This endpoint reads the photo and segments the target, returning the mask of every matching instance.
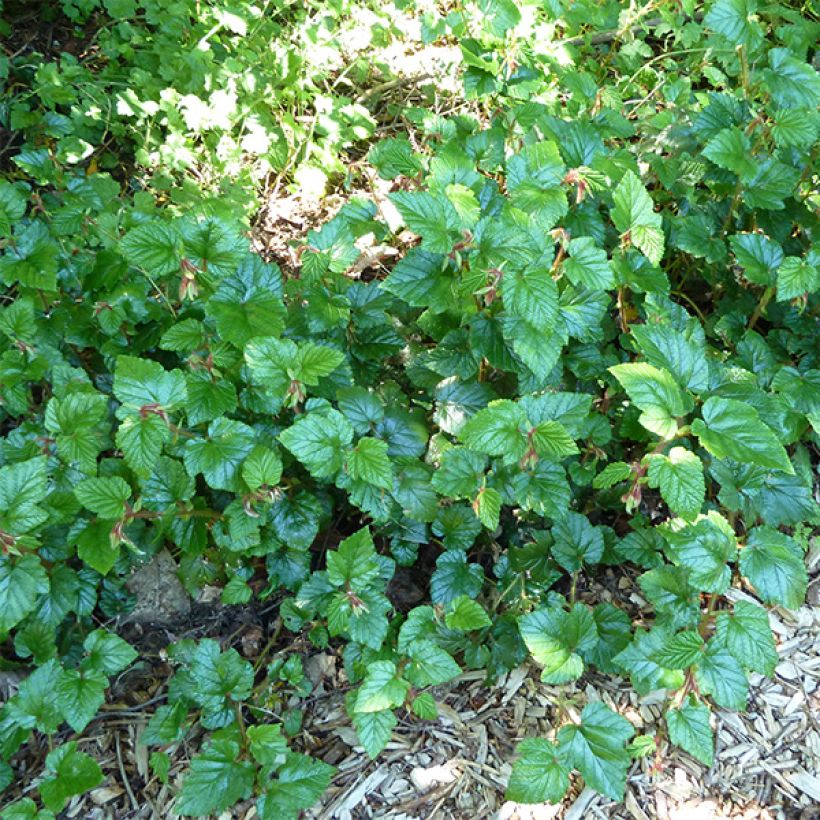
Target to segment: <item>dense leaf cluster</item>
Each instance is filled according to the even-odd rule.
[[[748,0],[660,6],[651,30],[619,3],[523,4],[497,0],[424,20],[425,37],[460,37],[466,97],[476,100],[475,115],[417,117],[415,139],[398,134],[373,145],[368,160],[393,190],[386,202],[352,198],[333,219],[306,236],[298,271],[284,271],[250,252],[242,220],[186,184],[175,191],[176,208],[159,207],[157,182],[132,195],[113,174],[66,154],[73,139],[92,146],[105,138],[85,96],[104,92],[119,60],[127,67],[124,98],[142,88],[147,29],[129,21],[139,8],[150,24],[154,2],[103,2],[118,23],[104,37],[110,62],[96,86],[94,69],[67,59],[37,68],[29,96],[5,110],[22,139],[0,191],[0,425],[0,634],[7,663],[31,670],[0,712],[0,784],[9,786],[23,744],[58,735],[39,780],[39,799],[51,813],[103,779],[99,765],[76,743],[103,703],[108,682],[138,656],[114,631],[97,627],[134,607],[126,577],[163,548],[172,550],[189,593],[219,585],[225,605],[273,598],[285,628],[340,653],[349,682],[346,710],[367,754],[379,755],[403,711],[419,721],[437,717],[434,687],[469,669],[484,669],[489,681],[532,658],[547,684],[568,684],[592,669],[628,679],[637,692],[664,691],[667,738],[708,765],[713,757],[710,707],[745,708],[751,673],[771,674],[777,653],[764,604],[798,607],[807,592],[804,552],[819,515],[814,498],[820,416],[818,200],[814,164],[820,79],[807,61],[819,29],[794,10],[772,7],[757,16]],[[174,809],[182,815],[209,815],[255,795],[260,818],[295,816],[328,786],[332,767],[287,748],[300,716],[285,703],[311,691],[298,656],[256,665],[212,640],[182,641],[168,649],[176,671],[144,734],[155,773],[168,780],[170,754],[197,722],[209,733],[183,781]],[[521,802],[559,801],[576,770],[592,788],[620,800],[631,760],[661,746],[602,703],[589,703],[576,721],[562,714],[553,736],[522,742],[507,796]],[[171,16],[198,44],[228,30],[236,38],[195,55],[240,74],[257,41],[215,3],[190,31],[181,24],[195,4],[181,3]],[[634,574],[645,605],[637,627],[631,611],[587,594],[603,566]],[[393,268],[370,277],[356,273],[363,246],[391,241],[416,236]],[[398,567],[414,567],[428,601],[399,613],[388,592]],[[191,109],[165,94],[164,146],[176,151],[172,116]],[[28,796],[1,817],[36,817],[38,805]],[[248,129],[256,96],[236,90]],[[98,8],[91,1],[66,5],[79,19]],[[163,65],[182,94],[181,66]],[[612,30],[602,46],[587,42],[595,30]],[[188,135],[203,153],[224,149]]]

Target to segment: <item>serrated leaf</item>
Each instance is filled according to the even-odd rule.
[[[353,429],[347,420],[337,410],[329,410],[321,413],[315,412],[301,418],[292,426],[280,434],[280,442],[304,464],[315,478],[331,478],[341,469],[343,462],[343,455],[353,438]]]
[[[128,232],[120,242],[120,248],[129,263],[146,271],[153,276],[160,276],[178,271],[182,254],[182,241],[179,233],[174,226],[164,221],[157,219],[137,226]]]
[[[17,557],[2,555],[0,559],[0,632],[7,633],[36,607],[38,596],[48,593],[50,588],[48,575],[36,555],[25,555]]]
[[[53,812],[60,812],[71,797],[84,793],[103,782],[103,774],[98,763],[90,755],[78,750],[76,740],[63,744],[51,751],[46,758],[46,775],[39,785],[39,789],[44,805]]]
[[[105,629],[99,628],[89,633],[83,644],[87,657],[83,662],[83,667],[99,670],[107,675],[113,675],[119,673],[131,664],[138,656],[137,651],[129,644],[117,635]]]
[[[739,600],[735,604],[732,612],[719,612],[716,619],[716,640],[724,646],[744,668],[768,675],[773,674],[778,658],[772,631],[766,611],[761,607],[747,601]]]
[[[106,675],[94,669],[86,670],[62,670],[56,682],[55,693],[58,707],[64,715],[66,720],[75,731],[82,732],[105,701],[105,691],[108,681]]]
[[[608,369],[622,385],[632,401],[642,412],[640,422],[647,429],[664,438],[672,437],[678,429],[677,418],[686,415],[692,408],[691,398],[683,392],[669,372],[645,363],[637,362],[616,365]]]
[[[658,665],[667,669],[686,669],[696,662],[702,653],[704,648],[703,640],[698,632],[694,630],[679,633],[675,635],[659,649],[654,658]]]
[[[483,487],[479,491],[473,504],[473,508],[478,518],[482,525],[492,532],[496,530],[498,526],[502,504],[502,498],[500,494],[496,489],[489,487]]]
[[[587,517],[581,514],[569,511],[563,519],[553,526],[552,531],[554,542],[552,549],[552,556],[559,565],[569,572],[579,571],[584,565],[597,564],[603,556],[604,546],[602,531],[591,525]]]
[[[598,637],[592,613],[589,608],[581,604],[575,604],[569,612],[558,608],[537,610],[519,618],[519,630],[526,645],[536,662],[544,667],[541,678],[545,683],[558,684],[578,679],[584,670],[584,663],[580,653],[593,647]]]
[[[438,716],[438,709],[435,700],[430,692],[422,692],[414,698],[411,707],[414,714],[419,718],[423,720],[435,720]]]
[[[528,738],[519,743],[516,749],[518,758],[514,763],[505,795],[506,799],[520,803],[533,804],[546,802],[556,804],[563,798],[569,786],[569,771],[558,756],[558,751],[554,743],[542,738]]]
[[[509,271],[504,273],[501,281],[503,302],[507,311],[523,320],[538,330],[550,330],[554,324],[558,311],[558,289],[548,270],[530,270],[521,272]]]
[[[242,464],[253,448],[255,436],[254,431],[243,423],[224,417],[219,417],[209,425],[207,439],[192,439],[187,442],[182,455],[187,470],[192,477],[201,473],[210,487],[223,490],[238,490],[239,472]]]
[[[820,260],[816,255],[814,260],[789,256],[784,259],[777,272],[777,301],[783,301],[798,298],[816,291],[820,288]]]
[[[190,770],[184,778],[174,809],[176,813],[185,816],[199,816],[222,812],[251,795],[256,770],[250,761],[241,759],[239,743],[226,739],[211,739],[202,751],[191,759]]]
[[[793,609],[800,607],[805,599],[808,580],[805,562],[801,550],[792,538],[768,526],[759,526],[749,532],[745,546],[740,550],[739,561],[740,571],[754,587],[762,599],[768,603],[775,603]]]
[[[470,418],[458,434],[460,438],[470,449],[489,455],[503,455],[519,459],[526,447],[526,436],[521,432],[526,420],[521,406],[509,400],[499,400],[493,402]]]
[[[361,713],[354,714],[352,720],[360,741],[370,759],[375,759],[387,745],[398,720],[392,709],[387,709],[379,712]]]
[[[757,233],[734,234],[730,239],[730,244],[738,263],[742,266],[745,277],[754,284],[769,285],[773,283],[775,274],[784,257],[783,250],[779,244],[763,234]]]
[[[449,200],[444,195],[438,195],[425,191],[401,191],[390,195],[390,199],[397,208],[408,228],[422,238],[421,248],[434,253],[448,254],[459,237],[460,220],[457,211]]]
[[[357,693],[355,704],[355,711],[359,713],[366,713],[377,712],[397,707],[402,705],[411,685],[407,681],[397,678],[397,666],[392,661],[375,661],[368,666],[365,678]]]
[[[690,695],[679,708],[669,708],[666,712],[665,716],[671,742],[677,745],[707,766],[711,766],[714,758],[714,739],[710,724],[710,711],[708,707],[698,702],[694,696]]]
[[[328,786],[335,769],[323,761],[304,754],[288,753],[284,764],[277,770],[275,779],[267,783],[264,794],[258,800],[257,807],[260,820],[278,820],[284,816],[296,816],[301,810],[309,808],[316,802]]]
[[[120,477],[87,478],[75,485],[74,492],[77,498],[84,507],[104,519],[116,520],[122,518],[125,513],[127,502],[131,494],[131,487]]]
[[[578,453],[578,447],[564,426],[559,421],[543,421],[535,427],[529,433],[532,445],[539,457],[558,460]]]
[[[461,595],[451,601],[448,605],[445,617],[445,623],[448,628],[463,631],[472,631],[491,626],[492,622],[481,604],[465,595]]]
[[[688,583],[697,590],[713,593],[724,593],[731,582],[731,571],[727,563],[736,557],[737,542],[731,529],[726,523],[722,526],[710,519],[702,519],[693,525],[688,525],[677,530],[670,530],[665,533],[668,544],[668,552],[672,561],[688,570]]]
[[[748,182],[756,173],[757,167],[751,156],[751,142],[748,136],[737,127],[730,127],[720,131],[712,137],[703,149],[703,155],[720,167],[730,171],[738,176],[744,182]]]
[[[611,212],[612,219],[616,227],[622,235],[628,233],[631,241],[647,258],[653,264],[659,264],[664,252],[664,236],[661,227],[662,222],[660,214],[655,212],[653,202],[640,180],[632,171],[627,171],[613,193],[614,206]]]
[[[704,24],[725,37],[733,46],[742,45],[750,49],[762,40],[762,32],[754,15],[757,5],[756,0],[715,0],[710,7],[704,18]]]
[[[446,604],[461,595],[476,597],[482,588],[484,574],[480,565],[468,563],[466,555],[459,550],[451,550],[440,555],[436,562],[436,569],[433,574],[430,583],[430,592],[433,603]]]
[[[596,246],[594,239],[590,237],[578,237],[569,242],[569,257],[563,262],[563,270],[568,279],[579,288],[586,288],[596,290],[607,290],[613,288],[615,284],[615,279],[606,252]]]
[[[706,650],[695,667],[695,678],[702,693],[710,695],[717,704],[726,708],[737,710],[745,709],[748,696],[748,680],[746,674],[736,659],[713,638],[707,645]]]
[[[635,730],[629,722],[599,701],[584,707],[581,716],[581,725],[564,725],[558,732],[559,754],[564,761],[580,771],[587,784],[597,791],[617,801],[622,801],[630,758],[623,745],[633,737]]]
[[[792,475],[794,471],[785,450],[769,427],[762,422],[756,410],[749,405],[737,400],[713,396],[706,400],[701,409],[702,420],[697,418],[692,425],[692,432],[699,437],[701,444],[717,458],[731,458],[737,461],[755,464],[781,470]]]
[[[438,685],[451,680],[461,674],[461,669],[451,655],[431,640],[422,638],[411,642],[406,651],[412,662],[404,669],[409,683],[418,688]]]
[[[593,489],[607,489],[632,477],[632,467],[625,462],[617,461],[606,465],[602,471],[593,479]]]
[[[352,450],[348,453],[346,461],[347,471],[353,479],[366,482],[373,485],[388,490],[393,488],[393,474],[392,467],[388,454],[388,446],[386,442],[380,439],[366,437],[360,439]]]

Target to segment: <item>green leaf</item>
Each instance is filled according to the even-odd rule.
[[[744,270],[744,276],[751,282],[762,285],[773,285],[775,273],[783,260],[784,256],[781,246],[776,242],[763,234],[757,233],[736,234],[730,238],[730,244],[737,260]]]
[[[16,535],[28,533],[47,519],[47,514],[39,504],[47,496],[47,483],[46,458],[36,457],[14,464],[10,464],[0,468],[0,530]]]
[[[820,289],[820,261],[815,257],[815,261],[789,256],[784,259],[777,273],[777,301],[786,301],[808,295]]]
[[[544,667],[541,678],[545,683],[559,684],[578,679],[585,669],[581,653],[594,647],[598,637],[592,613],[589,608],[581,604],[575,604],[569,612],[559,608],[537,610],[519,618],[519,631],[535,661]]]
[[[701,408],[702,420],[696,419],[692,425],[692,432],[699,437],[702,445],[717,458],[731,458],[737,461],[778,469],[790,474],[795,473],[784,448],[772,431],[760,419],[756,409],[740,401],[718,397],[711,397],[706,400]]]
[[[48,576],[37,557],[29,554],[17,557],[0,556],[0,633],[7,633],[35,609],[40,595],[48,594],[50,588]]]
[[[211,739],[205,746],[202,752],[191,759],[190,770],[183,780],[179,796],[174,807],[175,813],[185,816],[199,816],[222,812],[251,795],[255,777],[255,768],[250,761],[241,759],[239,743],[226,739]]]
[[[186,375],[187,401],[185,410],[189,425],[195,426],[204,422],[208,422],[235,411],[237,404],[236,388],[229,380],[213,380],[211,376],[205,373],[197,372]]]
[[[75,731],[82,732],[99,710],[105,700],[105,691],[108,681],[105,674],[96,670],[62,670],[57,680],[54,693],[59,708],[64,715],[66,720]]]
[[[450,302],[450,280],[443,274],[446,258],[443,253],[435,253],[419,248],[412,248],[404,258],[400,260],[381,284],[381,288],[405,301],[409,305],[416,307],[428,307],[435,312],[443,310]]]
[[[365,587],[374,582],[378,577],[380,572],[380,567],[372,537],[369,529],[365,527],[343,540],[336,550],[327,552],[327,578],[330,583],[339,587],[346,585],[360,589]]]
[[[631,242],[655,265],[659,264],[664,252],[664,236],[661,228],[662,220],[660,215],[654,211],[654,204],[638,177],[631,171],[627,171],[613,193],[614,206],[611,212],[611,217],[616,227],[622,236],[628,234]]]
[[[88,478],[78,483],[74,488],[74,492],[78,500],[89,510],[104,519],[117,520],[124,516],[127,502],[131,494],[131,488],[122,478],[116,477]]]
[[[461,669],[449,653],[439,647],[431,640],[422,638],[411,642],[406,650],[411,662],[405,669],[405,673],[409,682],[417,688],[438,685],[449,681],[461,674]]]
[[[588,785],[597,791],[617,801],[623,800],[627,770],[631,760],[623,745],[633,737],[635,730],[629,722],[599,701],[584,707],[581,717],[581,725],[564,725],[558,732],[559,754],[564,762],[579,770]]]
[[[347,454],[346,465],[349,475],[355,480],[360,480],[381,488],[389,490],[393,488],[393,474],[392,467],[388,454],[388,445],[384,440],[368,437],[360,439],[352,450]]]
[[[545,803],[558,804],[564,796],[569,786],[569,771],[560,759],[556,745],[544,738],[528,738],[519,743],[516,749],[519,758],[514,762],[504,799],[526,804]]]
[[[120,249],[130,264],[146,271],[154,277],[176,272],[180,269],[180,261],[183,254],[181,237],[178,231],[168,222],[157,219],[141,224],[127,233],[120,242]]]
[[[763,73],[766,86],[778,108],[796,108],[805,107],[815,110],[820,100],[820,80],[815,69],[807,62],[796,57],[786,48],[773,48],[768,51],[769,66]]]
[[[462,595],[475,598],[482,589],[484,574],[480,565],[468,563],[465,554],[459,550],[451,550],[440,555],[436,562],[436,569],[433,574],[430,583],[430,592],[433,603],[440,604],[445,604]]]
[[[242,464],[241,471],[242,478],[251,490],[255,491],[262,487],[276,487],[280,480],[282,473],[282,462],[278,452],[261,445],[256,445]]]
[[[779,604],[791,609],[796,609],[802,605],[806,595],[808,579],[805,561],[801,550],[792,538],[768,526],[761,526],[753,529],[748,533],[745,547],[741,549],[739,559],[740,570],[765,602]]]
[[[387,709],[382,711],[365,713],[358,712],[354,714],[352,720],[360,741],[366,752],[371,759],[375,759],[387,745],[398,720],[392,709]]]
[[[716,640],[726,648],[743,667],[767,675],[773,675],[778,658],[773,635],[766,610],[748,601],[736,601],[732,612],[719,612],[716,621]]]
[[[397,667],[392,661],[376,661],[368,665],[366,676],[357,693],[355,704],[355,711],[359,713],[372,713],[394,708],[403,704],[411,685],[407,681],[397,678]]]
[[[120,539],[112,533],[111,521],[100,520],[92,522],[81,531],[76,540],[78,556],[90,567],[103,575],[107,575],[112,569],[120,554]]]
[[[677,745],[707,766],[711,766],[714,758],[714,739],[710,724],[710,711],[708,707],[698,702],[694,695],[690,695],[679,708],[669,708],[666,712],[665,716],[671,742]]]
[[[464,447],[457,446],[445,451],[442,455],[439,467],[432,475],[432,486],[442,495],[454,498],[471,498],[475,496],[483,482],[487,465],[487,456]]]
[[[594,290],[609,290],[615,286],[615,279],[605,251],[597,247],[594,240],[590,237],[580,237],[571,240],[569,244],[569,257],[563,262],[563,270],[568,279],[579,288],[586,288]]]
[[[554,324],[558,313],[558,289],[548,270],[531,270],[522,272],[512,271],[505,271],[501,280],[503,302],[507,311],[525,321],[538,330],[550,330]]]
[[[659,649],[654,658],[658,665],[667,669],[686,669],[696,662],[704,651],[704,641],[696,630],[682,632],[675,635]]]
[[[263,765],[275,765],[283,761],[287,752],[287,742],[281,731],[281,726],[277,724],[260,724],[246,728],[250,751],[256,761]]]
[[[427,692],[422,692],[414,698],[411,707],[414,714],[422,720],[435,720],[438,716],[438,709],[435,701],[431,693]]]
[[[303,809],[307,809],[315,803],[329,785],[335,769],[322,761],[305,754],[288,753],[285,763],[276,771],[276,779],[266,785],[265,792],[259,799],[257,806],[261,820],[279,820],[284,816],[295,816]]]
[[[613,366],[608,369],[618,380],[624,388],[631,400],[642,412],[640,422],[647,429],[664,438],[669,438],[675,435],[678,428],[677,417],[685,416],[692,408],[692,399],[684,393],[667,370],[644,363],[627,363]]]
[[[237,268],[235,273],[222,279],[213,295],[208,301],[206,310],[215,320],[220,337],[240,349],[255,337],[279,336],[284,328],[286,310],[283,299],[281,274],[277,266],[267,264],[256,254],[248,254]]]
[[[306,385],[316,386],[320,379],[331,374],[345,359],[344,354],[340,351],[322,344],[306,343],[298,347],[298,352],[288,374]]]
[[[300,460],[315,478],[332,478],[342,467],[344,454],[353,437],[353,430],[348,421],[336,409],[320,412],[313,412],[302,418],[280,434],[281,443]]]
[[[121,402],[120,417],[125,418],[126,414],[137,413],[143,408],[171,411],[184,404],[186,400],[186,385],[184,375],[178,370],[166,371],[159,363],[146,359],[123,355],[117,357],[113,388],[114,395]]]
[[[39,785],[40,794],[45,806],[52,811],[60,812],[71,797],[84,793],[100,784],[105,779],[98,763],[87,754],[78,750],[76,740],[61,745],[49,753],[46,759],[46,775]]]
[[[253,448],[255,436],[254,431],[243,423],[221,416],[209,425],[207,439],[192,439],[187,442],[183,454],[183,459],[188,473],[193,477],[201,473],[210,487],[223,490],[238,490],[239,472],[242,464]]]
[[[400,175],[414,177],[422,168],[420,157],[414,153],[409,140],[403,136],[380,140],[372,146],[368,154],[368,159],[376,168],[383,179],[391,180]]]
[[[83,667],[97,670],[107,675],[115,675],[131,665],[138,656],[137,651],[129,644],[117,635],[105,629],[99,628],[89,633],[84,642],[83,646],[88,656],[83,662]]]
[[[406,192],[400,191],[389,196],[403,218],[407,227],[422,238],[421,248],[434,253],[448,254],[459,237],[460,220],[458,213],[448,198],[423,191]]]
[[[632,467],[627,463],[620,461],[616,461],[606,465],[602,471],[593,479],[593,489],[609,489],[617,484],[627,480],[632,476]]]
[[[552,531],[554,542],[552,549],[552,556],[559,565],[569,572],[575,572],[581,569],[584,565],[595,564],[601,560],[604,550],[603,536],[600,529],[593,527],[586,516],[573,512],[568,512],[563,519],[554,525]]]
[[[689,585],[699,590],[714,593],[724,593],[729,586],[731,579],[731,571],[727,563],[736,557],[737,543],[730,526],[720,518],[722,525],[711,519],[705,518],[692,525],[688,525],[676,530],[667,530],[665,534],[668,544],[668,550],[671,560],[676,564],[687,568]]]
[[[478,493],[474,502],[473,508],[482,525],[492,532],[496,530],[499,525],[499,521],[502,503],[502,498],[500,494],[496,489],[489,487],[483,487]]]
[[[663,498],[673,514],[689,519],[694,518],[701,510],[705,496],[705,483],[702,462],[695,454],[681,447],[673,447],[667,455],[654,454],[649,456],[648,480],[651,487],[659,487]]]
[[[713,638],[707,645],[706,650],[695,667],[695,679],[702,693],[711,696],[717,704],[726,708],[740,711],[746,708],[748,693],[748,680],[746,674],[736,659]]]
[[[757,6],[756,0],[715,0],[710,7],[704,18],[704,24],[730,41],[733,46],[742,45],[753,49],[762,39],[762,32],[754,14]]]
[[[470,418],[458,434],[461,439],[470,449],[489,455],[507,456],[511,459],[521,458],[525,450],[527,440],[521,429],[527,420],[520,405],[508,400],[499,400],[493,402]]]
[[[556,460],[560,460],[568,456],[578,454],[578,448],[566,429],[559,421],[543,421],[530,431],[532,445],[539,457]]]
[[[729,127],[720,131],[710,139],[702,151],[703,155],[720,167],[730,171],[738,176],[744,182],[748,182],[757,173],[757,167],[751,155],[751,142],[748,136],[737,127]]]
[[[170,442],[171,434],[167,425],[159,415],[150,414],[146,416],[129,416],[125,418],[117,431],[116,438],[116,444],[122,451],[126,462],[138,475],[145,476],[150,474],[160,457],[164,443]]]
[[[14,723],[26,729],[35,728],[46,734],[52,735],[62,723],[64,718],[56,703],[55,690],[61,671],[57,661],[52,659],[34,670],[30,675],[21,682],[16,693],[8,703],[8,712]]]
[[[445,623],[448,628],[466,632],[485,628],[492,625],[492,621],[482,606],[476,601],[464,595],[461,595],[449,602],[445,618]]]

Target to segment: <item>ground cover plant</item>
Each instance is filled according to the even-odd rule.
[[[386,138],[373,139],[377,112],[356,101],[378,81],[366,60],[328,60],[319,73],[315,45],[338,57],[355,12],[369,9],[373,42],[397,36],[389,10],[346,2],[315,4],[65,0],[54,18],[83,45],[46,55],[36,39],[1,56],[4,179],[0,183],[0,631],[3,671],[21,675],[0,711],[0,818],[52,817],[104,778],[84,738],[116,676],[142,659],[116,628],[136,603],[125,581],[162,550],[171,551],[189,594],[217,586],[224,605],[270,604],[278,625],[257,657],[246,658],[228,641],[182,639],[165,650],[174,671],[142,736],[155,775],[164,780],[186,736],[200,738],[186,774],[173,788],[176,814],[205,817],[253,798],[260,818],[294,816],[318,800],[334,768],[298,746],[300,710],[288,704],[310,694],[300,652],[287,651],[289,636],[340,655],[348,677],[347,714],[367,755],[379,756],[400,716],[421,722],[437,719],[436,688],[467,670],[484,670],[489,682],[525,662],[547,683],[562,685],[597,669],[642,693],[665,691],[665,733],[647,737],[602,702],[588,702],[576,722],[568,711],[549,736],[522,739],[515,756],[507,797],[523,803],[560,801],[574,778],[619,801],[632,760],[677,745],[708,766],[713,759],[712,708],[744,709],[751,672],[771,674],[777,655],[766,607],[798,607],[806,594],[805,552],[819,519],[816,501],[820,393],[816,146],[820,81],[812,62],[820,26],[799,3],[516,3],[504,0],[416,9],[424,41],[459,44],[465,112],[445,116],[414,105]],[[247,228],[266,182],[343,184],[346,149],[368,138],[368,167],[391,189],[388,198],[353,196],[335,217],[303,237],[297,269],[282,269],[250,251]],[[636,573],[645,606],[638,616],[580,594],[604,568]],[[422,603],[402,607],[390,588],[404,567],[424,586]],[[356,266],[374,242],[402,250],[390,268]],[[10,34],[23,12],[7,6],[4,24]]]

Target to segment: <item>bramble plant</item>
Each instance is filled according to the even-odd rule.
[[[675,744],[708,766],[714,757],[711,708],[745,709],[751,673],[772,674],[778,657],[765,606],[800,607],[808,584],[803,552],[820,517],[814,498],[820,426],[818,194],[815,166],[820,79],[808,59],[820,29],[796,8],[734,0],[647,4],[486,1],[424,16],[425,37],[459,39],[470,116],[407,110],[414,139],[400,133],[373,144],[368,162],[392,187],[389,205],[355,197],[304,241],[298,270],[282,270],[249,251],[244,219],[254,208],[173,180],[179,99],[160,94],[168,120],[141,148],[171,163],[135,193],[117,172],[69,153],[75,143],[93,147],[108,134],[82,101],[106,90],[120,64],[128,97],[164,45],[151,46],[158,3],[64,2],[76,20],[109,13],[118,23],[102,36],[110,64],[3,59],[10,101],[1,111],[19,139],[0,190],[0,276],[5,286],[0,318],[0,628],[7,665],[30,670],[0,715],[0,787],[12,785],[18,751],[46,735],[50,747],[34,791],[0,811],[0,818],[48,817],[104,779],[98,763],[77,744],[103,704],[109,681],[139,657],[110,625],[134,604],[124,580],[162,549],[172,550],[189,593],[220,585],[225,605],[279,597],[283,627],[341,655],[348,681],[345,708],[367,754],[377,757],[403,713],[420,722],[437,718],[435,687],[477,668],[491,681],[532,658],[546,684],[568,684],[593,669],[665,696],[665,734],[637,737],[630,722],[600,701],[519,746],[506,796],[517,802],[561,801],[575,772],[593,789],[620,801],[632,760]],[[155,775],[167,783],[173,751],[196,725],[208,733],[179,788],[174,811],[194,817],[220,812],[254,796],[260,818],[293,817],[320,798],[333,767],[287,746],[301,724],[287,700],[311,692],[299,655],[250,661],[214,640],[182,640],[167,650],[176,670],[143,735]],[[194,55],[241,76],[260,42],[215,3],[207,11],[184,43],[220,42],[225,53],[183,48],[162,79],[185,94],[182,66]],[[639,616],[585,594],[602,566],[635,573],[645,606]],[[402,227],[418,238],[391,269],[373,277],[352,275],[364,239],[394,244]],[[398,613],[387,591],[397,568],[416,566],[429,602]],[[187,136],[218,177],[224,143]],[[240,133],[267,91],[237,90]],[[183,28],[195,5],[183,1],[168,14]],[[133,143],[133,134],[107,123],[112,137]],[[264,9],[254,19],[262,31],[272,24]]]

